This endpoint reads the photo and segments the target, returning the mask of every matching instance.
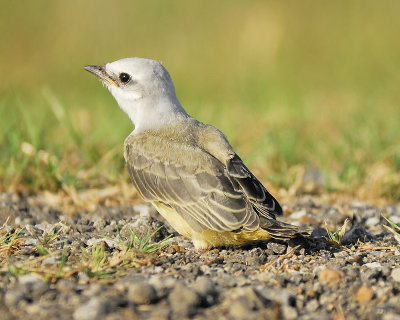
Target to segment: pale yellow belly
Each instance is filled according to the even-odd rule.
[[[196,249],[207,249],[212,247],[227,246],[239,246],[252,241],[261,241],[270,239],[271,237],[267,231],[260,228],[253,231],[245,231],[237,232],[227,231],[221,232],[208,229],[197,233],[176,211],[160,203],[153,203],[153,204],[159,212],[178,233],[190,239],[193,243]]]

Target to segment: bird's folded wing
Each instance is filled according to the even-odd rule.
[[[207,153],[199,149],[195,150],[182,146],[182,151],[175,145],[172,153],[177,157],[190,157],[197,161],[175,161],[161,157],[157,157],[153,150],[128,144],[125,148],[125,157],[128,169],[132,182],[145,201],[160,202],[174,209],[198,232],[207,229],[219,231],[229,231],[241,229],[253,230],[259,227],[259,218],[256,212],[250,208],[251,204],[244,196],[240,189],[235,190],[232,181],[224,167],[219,161]],[[192,152],[200,154],[192,156]]]
[[[254,206],[258,213],[267,218],[271,218],[275,219],[275,215],[282,215],[282,209],[277,201],[266,189],[262,184],[248,169],[244,164],[238,155],[234,154],[232,158],[227,161],[227,167],[228,175],[236,191],[242,191]]]
[[[237,154],[233,150],[226,138],[220,131],[213,127],[208,125],[205,125],[200,136],[200,143],[204,149],[204,150],[217,159],[224,165],[226,171],[226,175],[230,180],[233,186],[234,190],[245,195],[247,199],[251,202],[257,212],[258,213],[268,219],[274,219],[276,215],[282,215],[282,209],[277,201],[266,189],[262,184],[248,169]]]

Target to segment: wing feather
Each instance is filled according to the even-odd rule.
[[[129,136],[125,143],[125,159],[132,182],[138,191],[141,197],[147,201],[161,203],[172,208],[184,218],[195,231],[199,232],[206,229],[218,231],[255,230],[260,226],[260,219],[275,219],[275,215],[282,212],[280,205],[246,167],[241,160],[233,151],[222,134],[214,128],[200,125],[204,133],[198,133],[197,142],[193,143],[188,140],[184,143],[175,142],[171,137],[173,133],[154,134],[150,133]],[[184,134],[181,132],[176,135],[190,139],[193,127]]]
[[[145,200],[161,202],[173,208],[183,216],[195,228],[210,229],[220,231],[228,231],[240,229],[246,221],[254,221],[255,217],[247,218],[248,213],[247,202],[243,194],[234,190],[230,181],[225,175],[224,167],[215,159],[209,156],[209,163],[216,167],[212,171],[203,169],[196,164],[192,167],[184,166],[178,166],[168,161],[162,161],[147,154],[145,150],[135,150],[131,147],[127,153],[127,167],[134,185]],[[138,160],[139,166],[135,165]]]
[[[235,190],[242,190],[250,201],[254,206],[258,213],[268,218],[275,219],[275,215],[282,215],[282,210],[276,199],[272,196],[255,176],[248,169],[244,164],[238,155],[234,154],[232,158],[228,161],[227,166],[228,175],[231,180]]]

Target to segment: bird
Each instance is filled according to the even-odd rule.
[[[224,247],[241,246],[249,242],[268,240],[272,238],[284,240],[299,236],[306,237],[309,233],[308,229],[281,222],[275,217],[282,214],[282,207],[245,165],[240,157],[236,154],[225,135],[214,127],[196,120],[187,113],[178,100],[173,82],[169,73],[161,63],[155,60],[136,57],[122,59],[103,65],[86,65],[85,69],[100,79],[110,92],[120,107],[130,118],[135,128],[124,141],[124,157],[131,181],[142,199],[152,204],[171,226],[178,233],[191,240],[196,250]]]

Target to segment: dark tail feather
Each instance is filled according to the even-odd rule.
[[[262,228],[270,234],[272,238],[282,240],[288,240],[299,236],[302,237],[309,237],[312,231],[311,228],[303,227],[296,226],[289,224],[276,220],[270,220],[266,221],[263,226],[262,224]]]

